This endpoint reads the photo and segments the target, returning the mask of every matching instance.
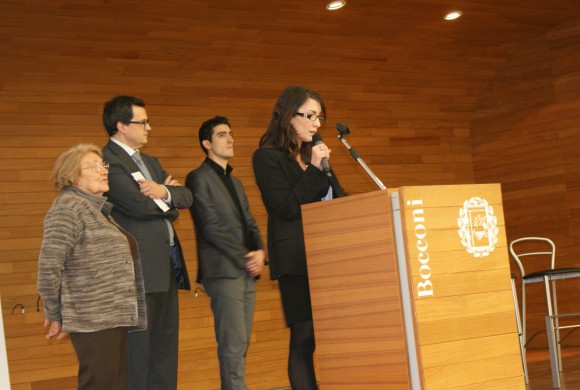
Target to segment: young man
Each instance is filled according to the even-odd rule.
[[[157,159],[138,151],[147,143],[151,129],[143,100],[129,96],[117,96],[105,104],[103,114],[103,123],[111,139],[103,149],[104,159],[109,162],[109,192],[105,194],[114,206],[112,213],[113,219],[137,239],[142,260],[146,294],[147,318],[147,331],[129,334],[129,390],[168,390],[177,388],[178,333],[178,288],[190,289],[189,283],[180,245],[171,222],[179,217],[178,208],[188,208],[192,202],[192,194],[188,189],[179,185],[162,167]]]
[[[211,300],[211,306],[214,316],[215,333],[218,344],[218,354],[222,390],[247,390],[245,379],[246,353],[249,345],[255,305],[256,279],[264,265],[265,254],[259,230],[250,210],[248,201],[241,182],[230,174],[233,168],[227,162],[234,156],[233,143],[233,134],[227,118],[218,116],[203,123],[199,130],[199,139],[201,147],[207,156],[201,166],[188,174],[185,185],[193,192],[194,201],[190,209],[195,226],[199,261],[198,282],[202,283]]]

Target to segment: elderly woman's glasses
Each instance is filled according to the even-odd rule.
[[[81,168],[82,169],[91,169],[91,168],[98,172],[100,172],[103,168],[108,170],[109,168],[109,163],[105,161],[101,162],[96,162],[89,166]]]
[[[315,122],[317,118],[320,122],[324,122],[326,118],[323,115],[311,114],[296,112],[295,115],[298,115],[310,120],[310,121]]]

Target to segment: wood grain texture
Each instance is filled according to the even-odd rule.
[[[516,322],[510,280],[509,259],[507,255],[503,219],[501,188],[498,184],[483,185],[400,187],[399,196],[408,272],[413,303],[418,358],[423,371],[423,385],[425,389],[452,389],[479,385],[482,389],[489,380],[498,383],[505,379],[504,388],[525,389]],[[504,320],[500,325],[498,319]]]
[[[527,236],[541,236],[551,238],[556,244],[556,266],[579,266],[580,244],[578,230],[580,203],[579,135],[578,128],[580,121],[578,98],[580,96],[578,54],[580,43],[579,20],[573,20],[541,35],[519,49],[518,53],[501,67],[481,94],[475,106],[472,122],[472,141],[475,174],[477,182],[502,182],[507,235],[508,241]],[[541,288],[532,287],[528,292],[528,335],[544,328],[545,299],[541,297]],[[558,284],[559,307],[561,312],[580,312],[576,295],[580,286],[578,280]],[[541,334],[530,342],[531,347],[546,346],[545,335]],[[570,345],[578,344],[578,334],[573,334],[564,343]],[[539,259],[531,259],[529,270],[540,267]],[[512,269],[515,274],[518,269],[512,261]]]
[[[317,350],[320,386],[321,390],[382,388],[397,389],[407,389],[410,385],[401,301],[390,208],[390,200],[387,191],[376,191],[372,193],[304,205],[302,211]]]
[[[0,273],[5,317],[18,302],[26,306],[27,316],[36,312],[37,293],[33,290],[42,222],[56,192],[49,183],[50,171],[58,154],[78,142],[106,143],[100,117],[103,103],[118,93],[136,95],[145,100],[153,129],[146,151],[158,157],[165,168],[180,181],[204,158],[196,139],[200,122],[214,115],[227,115],[232,122],[236,143],[235,172],[244,184],[260,228],[266,233],[266,215],[252,174],[251,155],[269,120],[276,97],[288,85],[300,84],[318,90],[327,102],[328,120],[321,133],[333,151],[331,162],[348,193],[361,194],[377,188],[336,139],[335,122],[347,122],[353,133],[347,138],[387,187],[503,181],[508,231],[516,228],[520,234],[538,233],[537,226],[558,241],[561,264],[575,264],[573,243],[580,235],[577,207],[580,191],[577,163],[578,83],[577,24],[564,25],[580,16],[576,0],[531,0],[522,5],[498,0],[461,2],[465,17],[449,24],[442,21],[442,15],[457,4],[448,0],[383,1],[357,0],[336,13],[326,12],[323,1],[295,0],[291,3],[256,0],[177,0],[157,1],[107,0],[1,0],[0,5]],[[286,361],[288,335],[282,319],[276,283],[268,281],[267,272],[258,285],[259,310],[249,359],[272,355],[267,363],[252,360],[248,367],[249,387],[256,390],[287,386]],[[208,390],[220,388],[207,300],[181,294],[182,328],[179,383],[181,388]],[[74,388],[70,376],[45,380],[11,371],[11,378],[23,378],[13,389]],[[190,217],[185,211],[176,225],[191,273],[196,271],[195,244]],[[41,349],[45,342],[40,334],[32,337]],[[541,203],[543,213],[529,213]],[[538,297],[531,305],[544,308]],[[497,140],[497,146],[486,147],[489,140]],[[493,115],[504,110],[502,119]],[[557,78],[549,81],[550,71]]]

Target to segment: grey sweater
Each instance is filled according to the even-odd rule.
[[[109,215],[113,206],[103,197],[94,195],[75,187],[67,187],[55,199],[44,220],[44,234],[38,263],[38,290],[43,300],[45,317],[51,321],[62,321],[62,330],[70,332],[93,332],[122,326],[138,330],[146,329],[146,318],[145,295],[140,258],[136,242],[131,236],[115,223]]]

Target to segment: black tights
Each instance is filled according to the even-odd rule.
[[[290,333],[291,331],[289,352],[288,371],[291,386],[293,390],[317,390],[316,378],[315,374],[313,358],[315,347],[315,342],[313,325],[313,321],[308,321],[294,324],[290,326]]]

